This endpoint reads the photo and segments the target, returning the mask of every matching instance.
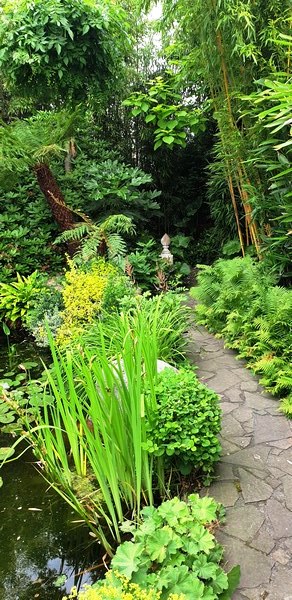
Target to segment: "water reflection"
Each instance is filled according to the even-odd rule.
[[[100,564],[103,551],[97,544],[92,542],[87,528],[74,524],[76,515],[52,489],[48,491],[46,483],[31,464],[19,461],[5,466],[2,471],[4,483],[0,493],[0,600],[31,600],[35,598],[42,600],[60,600],[65,592],[70,590],[72,586],[91,581],[102,575],[101,566],[94,570],[94,565]]]

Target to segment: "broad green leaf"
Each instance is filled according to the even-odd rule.
[[[233,567],[227,575],[228,583],[228,588],[220,594],[218,596],[218,600],[231,600],[233,594],[238,586],[240,581],[240,566],[238,565],[234,567]]]
[[[156,119],[156,115],[150,114],[146,116],[145,121],[147,123],[154,121]]]
[[[163,562],[166,556],[166,549],[167,545],[171,542],[173,536],[171,528],[166,526],[161,529],[157,531],[147,539],[146,544],[146,550],[150,557],[152,561]]]
[[[217,519],[217,513],[219,506],[214,499],[207,496],[201,498],[196,494],[194,494],[189,496],[189,501],[191,501],[192,507],[192,515],[199,521],[204,524],[209,523]]]
[[[11,457],[14,453],[15,452],[14,448],[8,447],[0,447],[0,459],[1,461]]]
[[[167,136],[163,136],[162,140],[167,144],[169,145],[173,143],[175,138],[171,135]]]
[[[139,559],[143,549],[143,545],[141,543],[125,542],[118,547],[115,555],[112,560],[111,565],[112,568],[118,570],[121,574],[125,575],[129,579],[131,579],[133,573],[138,571],[140,563]]]

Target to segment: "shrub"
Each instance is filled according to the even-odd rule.
[[[291,325],[292,317],[292,291],[274,285],[274,277],[264,271],[260,263],[256,263],[249,257],[230,260],[219,260],[212,266],[200,266],[200,271],[198,275],[198,287],[193,289],[191,293],[200,303],[196,308],[197,322],[208,327],[212,331],[225,338],[227,347],[233,348],[239,351],[239,357],[245,358],[251,368],[262,376],[260,382],[273,394],[284,397],[292,393],[292,355],[291,351],[292,345]],[[286,414],[292,416],[292,401],[287,399],[280,405]]]
[[[52,243],[57,234],[57,226],[52,219],[51,212],[31,173],[23,173],[19,182],[13,182],[12,174],[3,181],[2,176],[0,184],[2,189],[0,204],[0,259],[1,281],[9,282],[15,278],[17,272],[27,276],[35,270],[50,270],[50,272],[58,272],[63,266],[64,260],[59,248],[53,247]],[[5,186],[9,187],[8,191]]]
[[[17,281],[10,283],[0,283],[0,318],[13,322],[24,319],[32,303],[32,299],[39,291],[37,286],[38,272],[36,271],[27,277],[23,277],[17,272]]]
[[[215,463],[219,458],[221,447],[216,435],[220,432],[221,416],[217,394],[199,382],[195,374],[189,369],[181,369],[177,372],[171,369],[165,369],[159,376],[159,381],[156,387],[157,411],[149,424],[147,450],[157,456],[163,456],[165,460],[165,467],[178,469],[182,474],[188,474],[193,470],[203,473],[205,484],[209,479]]]
[[[35,339],[38,346],[47,346],[49,345],[46,325],[48,325],[53,336],[55,336],[58,329],[62,323],[61,310],[63,306],[62,292],[56,286],[56,282],[52,282],[49,286],[46,279],[44,282],[46,284],[40,288],[39,293],[34,296],[32,300],[31,306],[25,315],[24,322],[26,328]]]
[[[57,342],[61,345],[65,345],[73,338],[79,335],[83,330],[84,326],[92,323],[99,314],[102,308],[102,304],[106,288],[112,276],[118,273],[115,267],[101,259],[91,263],[87,270],[84,268],[77,268],[71,260],[69,260],[69,269],[65,274],[65,284],[62,292],[64,307],[62,314],[63,321],[57,333]]]
[[[127,521],[122,527],[123,531],[132,532],[133,540],[122,543],[118,548],[111,564],[112,569],[119,572],[134,583],[138,583],[145,589],[151,588],[161,592],[161,600],[170,600],[172,594],[182,594],[186,600],[202,599],[218,600],[224,590],[224,600],[231,598],[239,579],[239,570],[237,566],[227,575],[219,565],[223,552],[222,547],[217,543],[213,533],[214,527],[218,522],[218,518],[222,515],[221,506],[209,497],[201,498],[196,494],[191,494],[186,502],[182,501],[177,498],[163,502],[158,508],[150,507],[144,508],[142,512],[143,522],[138,525]]]

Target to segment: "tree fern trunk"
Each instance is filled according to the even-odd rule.
[[[44,163],[39,163],[34,166],[35,172],[39,186],[45,197],[50,207],[54,219],[58,225],[61,231],[65,231],[74,227],[74,219],[73,212],[67,207],[62,193],[48,165]],[[77,242],[68,242],[68,250],[72,256],[79,246]]]

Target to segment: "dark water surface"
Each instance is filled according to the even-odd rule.
[[[4,466],[1,470],[0,474],[3,479],[3,485],[0,489],[0,600],[61,600],[65,592],[70,590],[72,586],[95,580],[103,571],[101,567],[96,568],[102,561],[103,550],[92,540],[86,527],[76,523],[78,516],[53,489],[48,489],[48,485],[33,465],[34,457],[27,453],[21,458]],[[5,345],[0,350],[0,368],[4,371],[12,368],[24,360],[37,360],[37,356],[35,347],[22,344],[16,346],[13,360],[14,365],[8,360]],[[6,435],[1,435],[0,446],[7,446],[10,438]]]

